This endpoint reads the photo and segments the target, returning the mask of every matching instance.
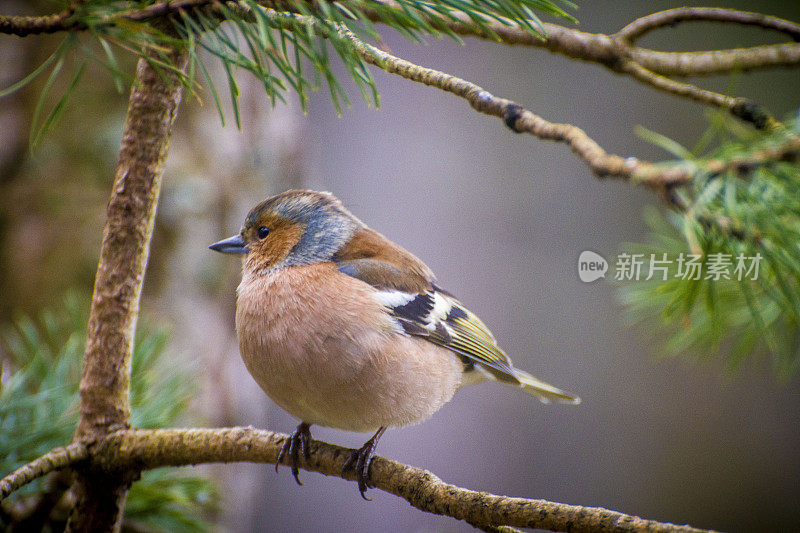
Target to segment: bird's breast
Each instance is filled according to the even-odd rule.
[[[357,431],[369,431],[385,425],[402,425],[426,418],[452,396],[461,380],[461,365],[451,353],[423,340],[408,337],[399,332],[398,326],[375,297],[375,290],[367,284],[339,273],[333,263],[318,264],[287,268],[265,275],[249,277],[245,275],[238,291],[236,327],[241,355],[249,371],[268,396],[286,411],[306,422]]]
[[[393,331],[392,321],[370,294],[368,287],[353,286],[345,276],[338,275],[334,266],[329,264],[318,264],[288,268],[266,275],[244,279],[238,290],[236,325],[240,348],[246,365],[263,387],[265,381],[269,385],[289,385],[306,382],[306,387],[322,386],[321,381],[346,381],[352,378],[367,361],[366,357],[380,346]]]

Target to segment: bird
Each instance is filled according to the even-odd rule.
[[[298,484],[300,455],[308,461],[312,424],[374,435],[345,462],[343,473],[354,471],[362,498],[370,486],[369,469],[377,444],[386,429],[423,422],[450,400],[461,385],[492,381],[516,387],[544,402],[579,403],[581,399],[515,368],[486,325],[450,293],[440,287],[431,269],[414,255],[361,222],[331,193],[308,190],[289,190],[261,201],[247,215],[239,234],[210,245],[211,251],[242,255],[242,278],[237,290],[235,325],[239,349],[246,368],[269,398],[301,422],[280,449],[275,470],[286,459]]]

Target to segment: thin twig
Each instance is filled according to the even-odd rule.
[[[644,184],[663,192],[666,188],[690,182],[698,171],[718,172],[748,164],[754,165],[795,156],[800,148],[800,138],[795,135],[790,136],[786,142],[774,148],[757,152],[745,160],[728,161],[722,160],[711,160],[695,164],[687,163],[671,166],[657,165],[631,157],[626,158],[608,153],[581,129],[573,125],[552,123],[511,101],[493,95],[476,84],[440,71],[420,66],[392,55],[360,40],[349,30],[343,28],[339,31],[352,41],[358,52],[364,60],[390,73],[449,92],[466,100],[476,111],[503,119],[506,125],[514,131],[528,133],[540,139],[564,142],[589,165],[592,172],[601,177],[616,177]]]
[[[40,16],[4,15],[0,16],[0,33],[14,35],[22,37],[30,35],[54,33],[73,29],[67,21],[74,14],[73,10],[68,8],[58,13],[49,15]]]
[[[761,45],[759,46],[723,50],[688,52],[665,52],[636,47],[630,47],[630,58],[649,70],[667,76],[678,76],[682,77],[727,74],[734,71],[745,72],[775,68],[789,68],[800,64],[800,44],[792,44]]]
[[[376,456],[370,469],[371,481],[374,487],[404,498],[413,506],[423,511],[452,517],[491,531],[500,526],[549,529],[555,531],[586,532],[613,531],[618,533],[648,531],[663,533],[698,533],[702,531],[696,528],[652,521],[606,509],[570,505],[534,499],[514,498],[469,490],[446,483],[428,471]],[[250,428],[125,430],[111,435],[94,448],[94,463],[112,469],[126,468],[149,469],[167,466],[180,466],[214,462],[241,462],[274,463],[287,435]],[[342,469],[352,450],[319,441],[311,441],[309,460],[301,459],[303,469],[354,481],[353,472],[342,473]]]
[[[82,443],[76,442],[64,447],[55,448],[46,454],[19,468],[0,480],[0,500],[4,499],[16,490],[40,477],[87,459],[88,455],[87,447]]]
[[[463,79],[431,68],[423,67],[397,57],[361,41],[353,34],[347,30],[341,30],[353,43],[361,57],[366,61],[392,74],[448,92],[464,99],[476,110],[485,114],[501,118],[509,128],[516,132],[524,132],[544,140],[564,142],[587,163],[592,171],[599,176],[606,177],[632,178],[643,165],[651,165],[632,158],[625,159],[619,156],[608,153],[582,130],[570,124],[551,123],[508,99],[497,97],[476,84]]]
[[[749,99],[740,97],[736,98],[700,88],[693,84],[677,81],[650,71],[637,62],[630,60],[621,64],[620,70],[630,75],[636,80],[673,95],[684,97],[697,102],[728,110],[733,115],[751,124],[758,129],[765,129],[778,126],[779,122],[770,115],[760,106]]]
[[[495,22],[489,25],[490,30],[505,44],[522,44],[530,46],[542,46],[553,52],[575,59],[599,63],[615,73],[627,75],[658,90],[678,96],[685,97],[703,104],[725,109],[739,118],[750,122],[759,129],[774,125],[777,121],[758,105],[746,98],[734,98],[698,87],[692,84],[674,81],[646,68],[634,58],[636,51],[640,58],[646,60],[655,52],[634,47],[617,35],[594,34],[565,28],[554,24],[544,24],[546,38],[542,39],[512,23],[505,24]],[[457,16],[460,22],[446,21],[445,26],[454,33],[492,39],[492,34],[481,29],[471,22],[467,16],[462,14]],[[684,64],[693,60],[705,60],[705,56],[701,57],[684,56],[674,58]],[[379,20],[379,14],[368,10],[364,13],[374,22]],[[764,59],[772,58],[772,55],[759,51],[759,58]],[[800,46],[797,46],[797,60],[800,61]],[[744,108],[749,112],[743,113]]]
[[[488,31],[479,28],[464,14],[450,13],[456,20],[444,18],[432,11],[428,16],[430,24],[457,34],[499,41],[508,44],[542,47],[574,59],[599,63],[617,73],[626,74],[659,90],[725,109],[734,115],[759,127],[766,127],[776,122],[767,112],[752,102],[727,96],[663,77],[670,75],[703,75],[729,71],[733,68],[748,70],[800,64],[800,45],[776,45],[719,51],[676,53],[657,52],[630,45],[632,39],[654,27],[698,17],[702,20],[721,20],[755,25],[784,32],[796,38],[800,33],[800,25],[781,19],[742,11],[692,8],[687,10],[670,10],[638,19],[613,36],[588,33],[549,23],[542,25],[548,37],[543,39],[509,21],[487,23]],[[190,12],[197,9],[216,10],[219,17],[223,16],[214,0],[174,0],[158,2],[146,7],[111,14],[93,23],[95,27],[116,24],[123,20],[142,22],[164,18],[179,12]],[[68,10],[59,14],[41,17],[0,16],[0,32],[23,36],[38,33],[84,30],[88,27]],[[294,7],[283,0],[259,0],[263,7],[292,12]],[[360,5],[361,10],[371,22],[382,22],[381,14],[367,5]],[[241,4],[230,2],[228,7],[243,8]],[[385,0],[384,4],[392,6],[391,0]]]
[[[800,25],[780,18],[763,14],[732,9],[696,7],[683,7],[666,10],[649,15],[637,19],[626,26],[615,35],[631,43],[651,31],[666,26],[673,26],[681,22],[694,21],[705,21],[740,24],[778,31],[791,37],[796,41],[800,41]]]

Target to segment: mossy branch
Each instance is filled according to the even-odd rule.
[[[601,508],[577,506],[535,499],[515,498],[474,491],[448,484],[428,471],[376,456],[371,467],[371,479],[374,487],[403,498],[420,510],[465,521],[477,528],[495,532],[502,526],[533,528],[576,533],[585,532],[612,531],[618,533],[646,531],[665,533],[698,533],[706,531],[689,526],[658,522]],[[249,462],[274,464],[287,435],[250,428],[235,427],[215,429],[121,430],[109,435],[90,448],[92,464],[109,473],[137,471],[169,466],[173,467],[209,463]],[[301,460],[303,469],[354,481],[352,472],[343,475],[342,469],[352,450],[320,441],[311,441],[310,460]],[[0,482],[0,488],[7,483],[5,479]]]
[[[88,456],[88,447],[81,442],[75,442],[67,446],[56,448],[44,455],[14,471],[0,481],[0,500],[4,499],[21,487],[52,472],[57,471],[85,460]]]

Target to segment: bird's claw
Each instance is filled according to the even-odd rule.
[[[277,458],[275,468],[277,473],[278,467],[286,456],[288,459],[292,473],[296,481],[300,485],[304,485],[299,479],[299,456],[301,452],[306,461],[310,459],[310,442],[311,438],[310,429],[310,424],[301,423],[284,443]]]
[[[356,474],[358,486],[362,498],[369,501],[372,499],[365,496],[367,489],[371,487],[369,470],[376,447],[379,440],[386,428],[381,427],[372,438],[367,441],[362,447],[352,453],[345,463],[342,469],[343,473],[353,470]]]

